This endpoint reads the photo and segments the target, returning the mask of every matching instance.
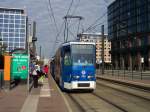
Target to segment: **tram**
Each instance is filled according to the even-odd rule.
[[[54,63],[54,78],[61,88],[63,90],[70,90],[83,89],[87,89],[93,91],[96,87],[96,82],[95,57],[95,43],[87,42],[68,42],[63,44],[62,44],[60,48],[57,51],[54,60],[53,65]]]

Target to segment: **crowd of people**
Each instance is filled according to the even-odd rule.
[[[48,65],[41,65],[38,63],[32,63],[30,66],[30,74],[33,79],[34,82],[33,83],[34,88],[37,88],[38,86],[38,80],[44,81],[43,80],[44,78],[48,78]]]

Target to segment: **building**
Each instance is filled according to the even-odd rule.
[[[96,63],[98,64],[102,63],[102,35],[99,33],[82,33],[84,34],[79,34],[78,36],[80,41],[87,42],[94,42],[96,45]],[[104,61],[106,64],[110,64],[111,62],[111,57],[110,53],[111,47],[111,42],[109,42],[106,34],[103,36],[105,36],[104,43]]]
[[[111,41],[112,45],[112,52],[111,50],[112,58],[112,62],[113,64],[116,68],[121,67],[119,68],[133,69],[140,70],[143,66],[145,70],[146,69],[150,69],[150,0],[115,0],[113,3],[108,6],[108,36]]]
[[[30,58],[31,60],[35,60],[36,58],[37,53],[36,52],[36,43],[37,39],[36,34],[36,22],[34,21],[31,22],[30,20],[31,25],[30,23],[29,26],[29,31],[28,29],[29,35],[29,44],[30,54]]]
[[[26,15],[24,10],[23,9],[7,8],[0,8],[0,37],[2,44],[4,44],[6,47],[6,51],[9,52],[14,49],[17,48],[21,48],[25,49],[27,46],[27,26],[26,28],[27,24],[27,15]]]

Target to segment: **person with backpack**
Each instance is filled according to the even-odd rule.
[[[45,65],[43,68],[43,72],[46,78],[48,77],[48,68],[49,70],[48,65]]]

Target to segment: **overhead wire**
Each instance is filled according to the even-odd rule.
[[[51,11],[54,22],[57,33],[58,32],[58,28],[56,22],[56,21],[53,10],[51,3],[51,0],[47,0],[49,1],[49,4]]]
[[[102,22],[95,25],[89,28],[87,31],[90,31],[95,29],[100,25],[104,24],[104,22],[108,21],[106,20],[102,21]]]
[[[65,23],[64,34],[64,43],[68,38],[68,24],[67,19],[65,19]],[[70,11],[73,4],[74,0],[72,0],[67,11],[66,16],[69,14],[69,10]],[[67,38],[66,35],[66,28],[67,30]]]
[[[49,7],[48,10],[50,14],[50,11],[51,11],[51,15],[52,15],[53,20],[56,30],[58,33],[56,34],[55,41],[52,50],[53,50],[53,52],[52,53],[54,53],[54,50],[55,50],[56,44],[58,40],[58,38],[62,30],[63,24],[64,24],[64,22],[62,24],[59,31],[57,26],[56,19],[55,20],[54,11],[53,11],[52,4],[51,4],[51,0],[48,0],[48,5],[50,6]],[[50,9],[49,9],[50,8]],[[51,17],[51,16],[50,16]]]
[[[53,55],[54,53],[56,49],[55,50],[57,42],[62,40],[58,40],[58,38],[60,35],[62,31],[65,21],[64,20],[60,27],[60,29],[57,34],[55,38],[56,38],[56,39],[53,46],[52,51],[53,49]]]
[[[87,31],[92,27],[99,21],[104,17],[105,17],[106,13],[107,15],[107,10],[106,12],[101,15],[103,16],[101,16],[94,21],[85,31],[86,32]]]
[[[68,15],[71,8],[73,4],[74,0],[72,0],[67,11],[66,15]]]
[[[75,5],[75,7],[71,15],[73,16],[76,10],[76,11],[80,3],[80,0],[78,0],[77,4]],[[68,33],[68,29],[70,29],[71,25],[69,25],[71,20],[67,21],[67,26],[65,30],[67,29],[67,33]],[[79,19],[78,28],[77,28],[77,35],[79,31],[79,28],[80,28],[80,23],[81,23],[80,21],[81,21],[81,19]],[[70,4],[72,6],[73,5],[73,2],[71,2],[71,4]],[[68,37],[66,38],[67,41]],[[69,9],[71,9],[70,7]],[[70,33],[72,33],[70,32]],[[72,35],[72,34],[71,34]],[[74,36],[73,36],[74,37]]]
[[[77,4],[74,9],[71,15],[73,15],[79,6],[80,2],[80,0],[77,2]]]

